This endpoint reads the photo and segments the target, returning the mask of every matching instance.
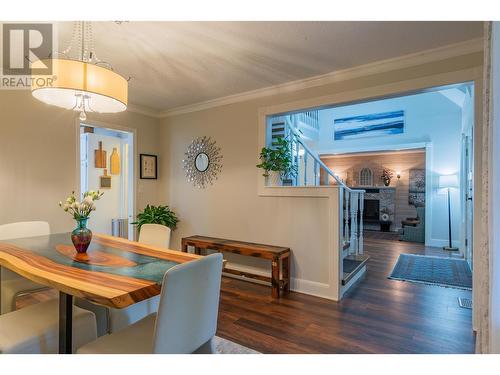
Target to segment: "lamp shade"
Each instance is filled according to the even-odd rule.
[[[32,85],[32,95],[39,100],[48,104],[70,109],[75,108],[75,94],[84,94],[90,98],[90,106],[92,111],[104,113],[113,113],[126,110],[128,97],[128,83],[126,79],[109,69],[85,62],[73,60],[61,59],[53,59],[52,64],[53,76],[56,78],[48,84],[49,80],[37,79],[45,76],[33,76]],[[36,68],[39,63],[41,67],[46,63],[42,60],[33,63],[32,67]]]
[[[443,175],[439,176],[439,188],[457,188],[458,186],[458,178],[456,174],[452,175]]]

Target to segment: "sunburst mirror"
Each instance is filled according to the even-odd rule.
[[[184,168],[188,181],[193,183],[193,185],[199,188],[206,188],[209,184],[212,185],[217,178],[222,169],[222,161],[221,148],[215,144],[217,142],[209,137],[203,136],[196,139],[189,145],[183,161]]]

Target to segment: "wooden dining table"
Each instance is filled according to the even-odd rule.
[[[150,246],[124,239],[95,233],[91,244],[86,254],[77,254],[71,242],[70,233],[51,234],[51,235],[0,241],[0,266],[7,268],[30,280],[59,290],[59,354],[72,353],[72,315],[73,297],[84,298],[96,304],[114,308],[124,308],[133,304],[160,294],[163,277],[166,271],[177,264],[189,262],[202,256]]]

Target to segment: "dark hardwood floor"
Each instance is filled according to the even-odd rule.
[[[294,292],[278,300],[271,299],[269,287],[223,277],[218,330],[217,335],[265,353],[474,353],[474,336],[471,325],[472,311],[458,307],[457,297],[471,298],[471,292],[462,290],[391,280],[387,279],[400,253],[447,255],[439,249],[426,248],[422,245],[391,240],[367,232],[365,238],[365,252],[371,257],[366,277],[339,303]],[[46,292],[36,297],[22,297],[18,302],[19,307],[32,303],[34,299],[50,298],[52,294]]]

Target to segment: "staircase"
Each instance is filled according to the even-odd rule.
[[[292,159],[297,168],[298,174],[292,177],[292,186],[305,187],[323,187],[334,186],[339,188],[340,196],[339,222],[343,225],[339,229],[341,245],[339,263],[339,270],[341,290],[341,296],[366,272],[366,264],[370,258],[364,254],[363,219],[365,190],[351,189],[336,175],[327,167],[317,154],[309,147],[303,134],[304,124],[308,123],[311,128],[319,128],[318,121],[317,111],[273,117],[270,122],[273,136],[283,136],[290,141]]]

